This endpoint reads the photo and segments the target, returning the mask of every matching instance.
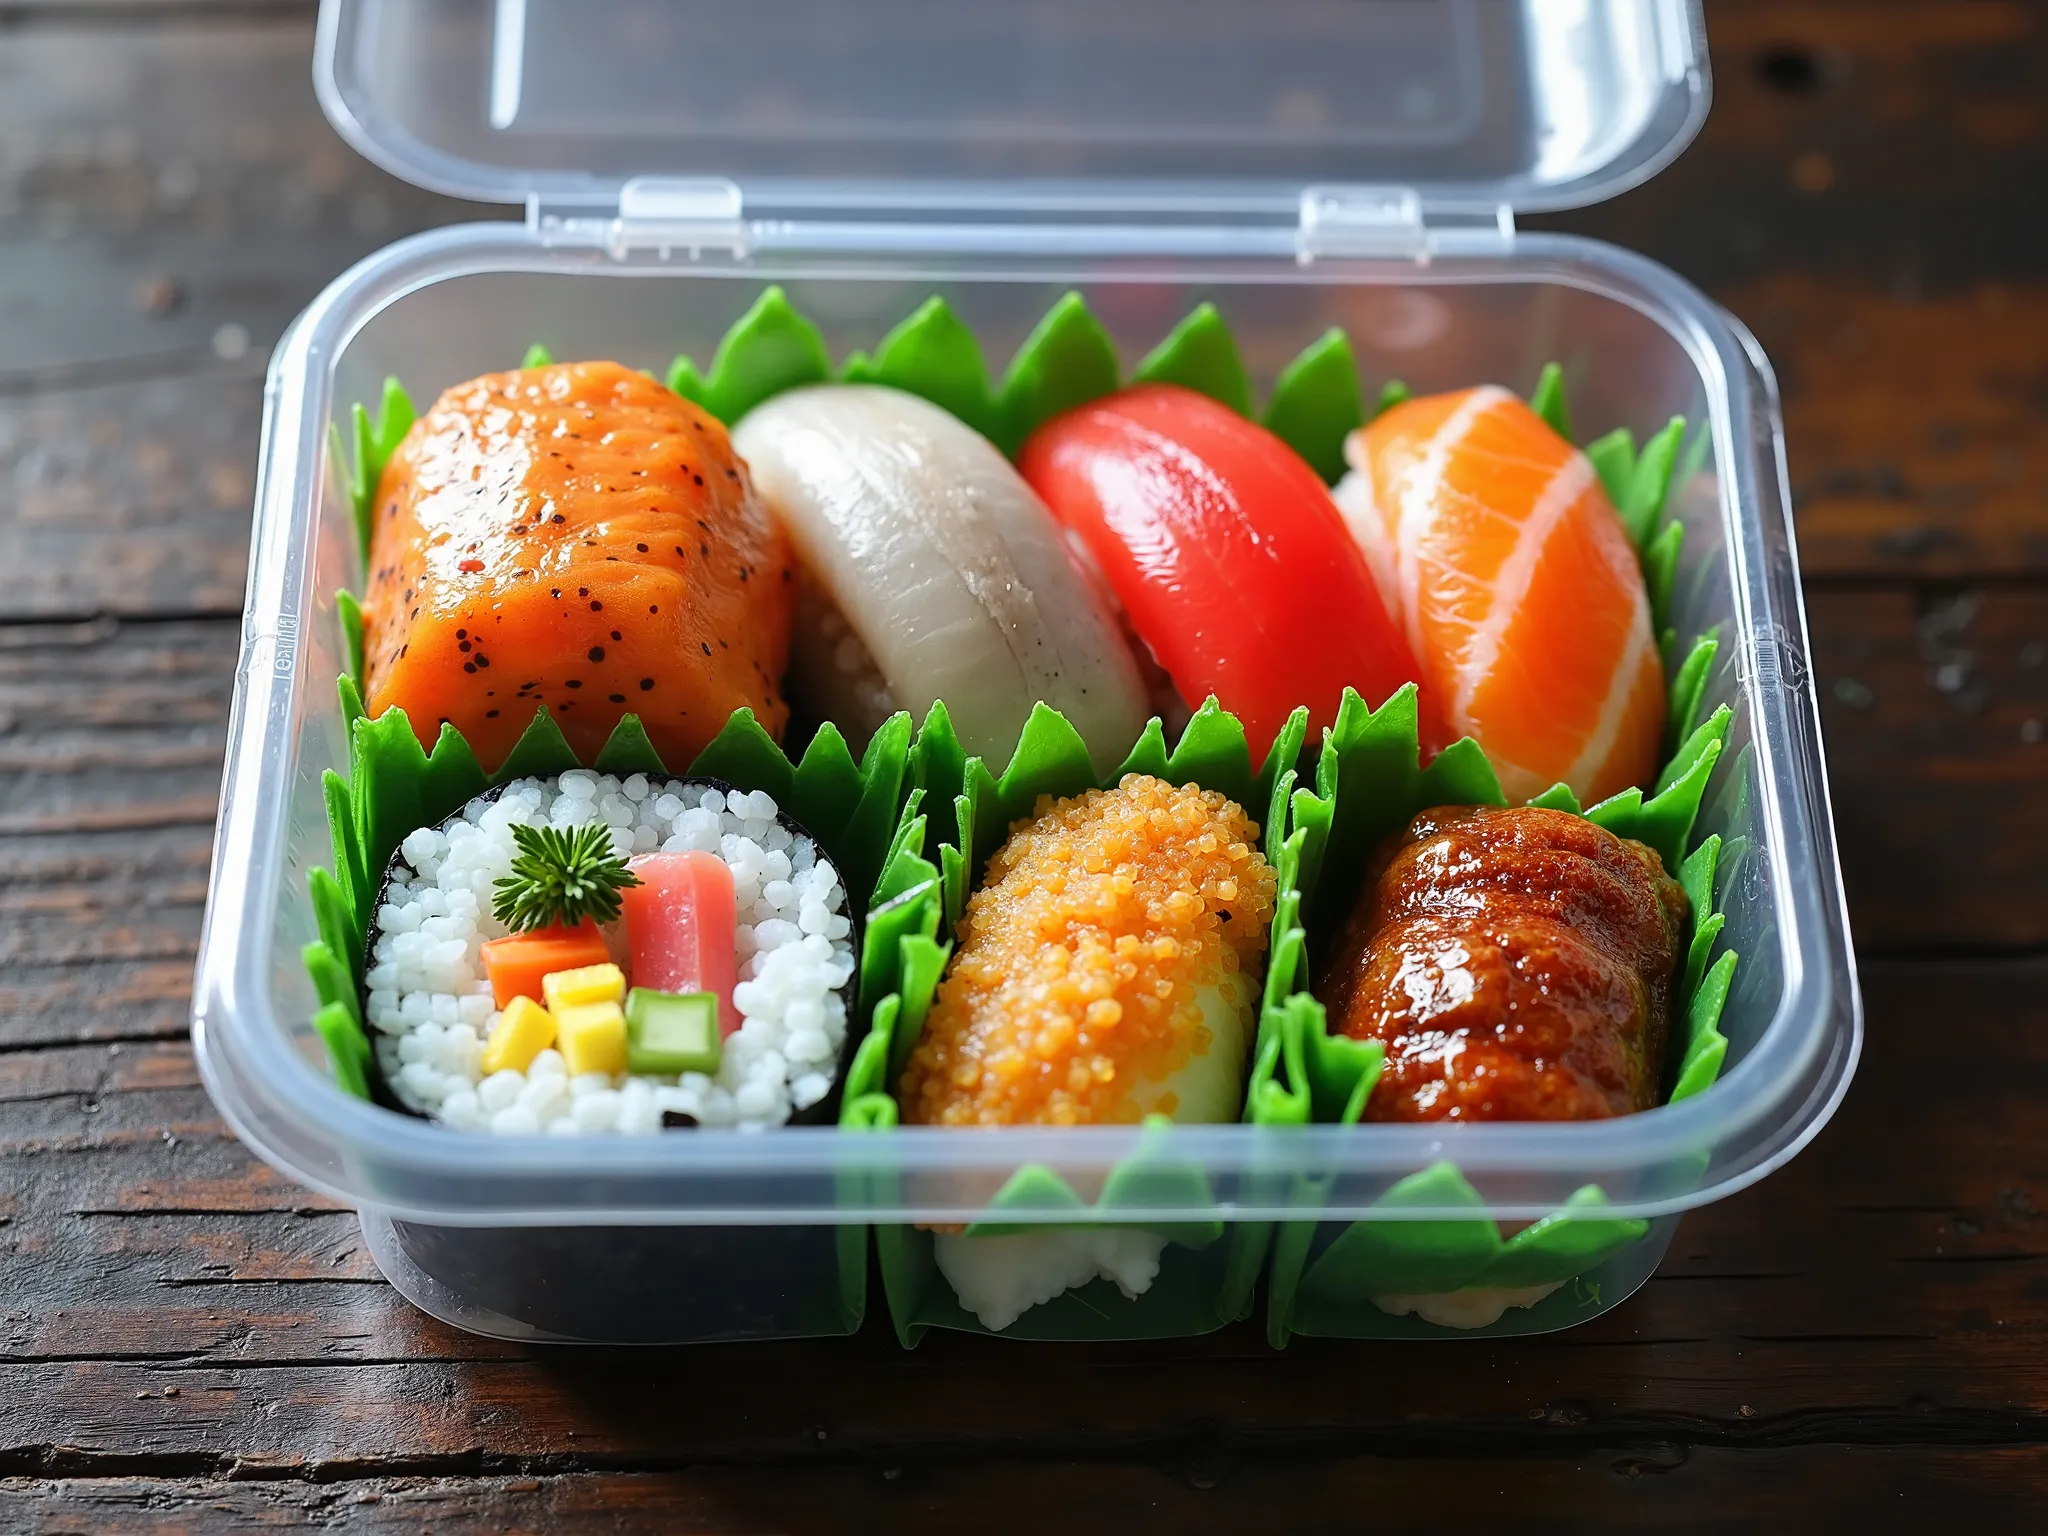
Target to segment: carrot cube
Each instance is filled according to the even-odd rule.
[[[551,927],[489,941],[481,945],[481,954],[491,982],[495,1007],[507,1009],[514,998],[524,996],[539,1004],[545,1000],[544,979],[550,973],[610,963],[610,955],[602,934],[594,922],[587,920],[576,928]]]

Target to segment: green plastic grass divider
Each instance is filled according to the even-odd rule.
[[[688,357],[677,357],[666,375],[667,386],[730,426],[761,401],[793,388],[831,378],[830,359],[817,327],[790,304],[781,287],[770,286],[723,337],[707,372],[700,373]]]
[[[1174,383],[1213,398],[1246,418],[1254,415],[1251,386],[1233,334],[1213,304],[1204,300],[1136,367],[1132,383]]]
[[[1269,1336],[1277,1347],[1296,1331],[1351,1336],[1414,1332],[1374,1307],[1371,1297],[1499,1287],[1533,1287],[1580,1276],[1647,1232],[1647,1222],[1602,1216],[1603,1192],[1590,1185],[1575,1192],[1560,1211],[1505,1240],[1491,1219],[1281,1223],[1270,1269]],[[1315,920],[1327,931],[1343,921],[1377,844],[1429,805],[1505,803],[1484,758],[1468,759],[1452,775],[1421,767],[1412,695],[1398,694],[1375,712],[1349,692],[1319,756],[1316,788],[1294,794],[1294,825],[1319,830],[1326,846],[1321,877],[1307,893]],[[1706,963],[1725,922],[1713,900],[1720,839],[1712,837],[1681,859],[1713,766],[1723,749],[1732,713],[1724,707],[1692,732],[1652,797],[1632,789],[1582,813],[1566,792],[1552,791],[1545,802],[1657,847],[1693,901],[1693,915],[1671,1019],[1678,1060],[1673,1100],[1710,1085],[1726,1054],[1717,1024],[1736,960],[1732,951]],[[1294,1118],[1353,1125],[1361,1118],[1381,1066],[1379,1046],[1330,1036],[1322,1004],[1304,997],[1288,1000],[1279,1051],[1262,1061],[1255,1094],[1295,1100]],[[1379,1202],[1385,1208],[1483,1206],[1484,1201],[1447,1159],[1396,1183]],[[1331,1180],[1310,1178],[1296,1188],[1301,1204],[1320,1203]]]
[[[403,710],[393,709],[371,720],[357,712],[351,720],[349,773],[328,772],[323,779],[334,866],[309,871],[309,888],[320,938],[305,946],[304,959],[319,1005],[312,1019],[339,1088],[358,1099],[371,1100],[378,1073],[360,998],[365,938],[390,857],[412,829],[437,824],[493,785],[584,766],[624,776],[717,778],[734,787],[774,794],[780,809],[813,835],[841,873],[853,909],[865,908],[889,852],[909,778],[910,716],[900,713],[882,725],[857,763],[836,727],[823,725],[794,764],[747,709],[738,710],[685,772],[670,773],[634,715],[624,717],[591,764],[581,764],[546,711],[541,708],[497,773],[486,774],[460,732],[445,724],[431,752],[421,747]],[[856,1332],[866,1312],[867,1228],[849,1223],[836,1229],[834,1274],[789,1277],[792,1289],[816,1284],[817,1315],[838,1317],[840,1332]],[[344,701],[356,686],[346,675],[339,682]]]
[[[359,554],[367,563],[375,495],[386,465],[416,418],[413,405],[400,380],[387,376],[378,411],[374,418],[364,404],[356,403],[351,410],[349,443],[345,447],[338,431],[334,434],[333,453],[348,493]]]
[[[841,1126],[860,1133],[886,1133],[899,1123],[894,1092],[950,955],[952,923],[989,853],[1041,795],[1069,796],[1097,783],[1071,724],[1041,704],[1000,776],[963,754],[942,706],[935,706],[910,748],[912,787],[865,927],[861,1002],[873,1019],[848,1074]],[[1150,1226],[1171,1240],[1152,1288],[1133,1301],[1102,1279],[1027,1311],[999,1336],[1030,1339],[1115,1339],[1180,1336],[1206,1332],[1249,1314],[1272,1224],[1225,1225],[1214,1217],[1214,1194],[1200,1169],[1175,1158],[1170,1123],[1149,1121],[1136,1152],[1112,1169],[1092,1204],[1048,1167],[1021,1166],[993,1196],[969,1236],[1002,1236],[1033,1226],[1005,1218],[1020,1212],[1072,1214],[1079,1223],[1095,1223],[1118,1208],[1188,1209],[1189,1220]],[[1284,814],[1307,721],[1300,710],[1256,770],[1241,724],[1210,700],[1195,714],[1170,752],[1155,719],[1105,786],[1135,771],[1224,792],[1260,818],[1264,850],[1275,865],[1278,887],[1267,996],[1301,980],[1292,964],[1277,982],[1272,956],[1300,954],[1299,889],[1304,838],[1283,836]],[[901,1342],[911,1348],[933,1327],[987,1332],[957,1301],[935,1264],[931,1234],[910,1226],[884,1224],[874,1230],[885,1290]],[[1253,1057],[1278,1050],[1277,1011],[1263,1007]],[[1263,1123],[1262,1102],[1248,1095],[1243,1118]],[[895,1204],[897,1189],[876,1190],[875,1204]],[[1277,822],[1259,814],[1270,806],[1283,808]]]
[[[830,380],[885,385],[918,395],[952,413],[1014,456],[1032,431],[1056,414],[1118,390],[1126,379],[1115,345],[1080,294],[1064,294],[1042,317],[997,380],[988,366],[978,339],[941,296],[931,296],[868,351],[855,350],[835,370],[821,333],[778,286],[768,286],[720,340],[708,371],[679,356],[665,375],[668,385],[731,426],[751,408],[789,389]],[[1284,369],[1261,414],[1233,332],[1213,304],[1203,300],[1138,363],[1129,376],[1132,383],[1175,383],[1202,393],[1265,425],[1333,482],[1343,474],[1342,443],[1345,435],[1368,419],[1349,338],[1338,328],[1325,332]],[[1406,395],[1395,385],[1377,410]],[[548,355],[538,346],[528,354],[529,366]]]
[[[857,763],[835,726],[823,725],[794,765],[748,710],[739,709],[684,772],[671,772],[653,749],[636,715],[625,716],[592,763],[581,763],[543,707],[498,770],[487,775],[459,730],[444,724],[431,752],[422,748],[403,709],[352,721],[349,772],[324,777],[333,866],[309,871],[309,889],[320,937],[305,950],[308,970],[322,1008],[340,1006],[362,1035],[359,988],[373,909],[392,855],[411,830],[438,824],[492,785],[584,767],[624,776],[642,772],[652,778],[715,778],[740,789],[768,791],[784,812],[811,833],[839,869],[855,910],[865,905],[886,859],[907,779],[912,719],[900,713],[878,729]],[[320,1028],[339,1082],[367,1097],[367,1075],[348,1072],[331,1017]]]

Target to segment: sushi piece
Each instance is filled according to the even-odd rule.
[[[777,689],[787,660],[792,581],[786,541],[761,505],[719,421],[645,376],[611,362],[581,362],[486,376],[451,388],[412,427],[384,471],[374,506],[364,618],[365,700],[372,715],[399,705],[429,747],[445,721],[458,727],[487,769],[500,764],[541,707],[548,710],[580,758],[592,761],[624,714],[637,714],[665,763],[688,764],[743,705],[779,734],[788,713]]]
[[[1690,907],[1654,851],[1575,815],[1550,809],[1473,806],[1424,810],[1391,842],[1351,915],[1318,991],[1337,1032],[1385,1045],[1385,1064],[1362,1117],[1380,1121],[1589,1120],[1647,1110],[1661,1097],[1672,975]]]
[[[833,721],[858,741],[901,707],[920,715],[942,697],[967,751],[1000,761],[1013,749],[1035,702],[1061,710],[1096,753],[1129,744],[1148,718],[1142,683],[1105,596],[1078,565],[1050,515],[993,445],[951,415],[918,397],[877,385],[822,385],[787,392],[747,414],[733,438],[769,506],[787,527],[803,572],[790,687],[808,713]]]
[[[1271,741],[1297,705],[1309,705],[1312,729],[1332,723],[1347,685],[1376,704],[1422,674],[1324,484],[1304,460],[1272,433],[1203,394],[1175,385],[1145,385],[1080,406],[1038,428],[1020,454],[1019,469],[1106,576],[1134,633],[1191,710],[1211,695],[1241,719],[1255,752]],[[1426,682],[1420,700],[1425,746],[1444,745]]]
[[[1405,401],[1348,437],[1344,454],[1353,468],[1334,493],[1455,732],[1474,736],[1491,760],[1510,799],[1525,800],[1562,781],[1587,805],[1652,779],[1657,769],[1666,695],[1644,578],[1633,546],[1590,461],[1512,393],[1488,386]]]
[[[702,782],[615,777],[578,769],[550,779],[521,779],[479,797],[440,825],[412,831],[394,853],[369,934],[365,1013],[384,1081],[401,1106],[457,1129],[513,1134],[651,1134],[668,1125],[757,1129],[778,1125],[827,1101],[841,1069],[855,956],[847,894],[833,865],[768,795]],[[502,990],[501,961],[517,984]]]
[[[962,915],[953,958],[900,1080],[899,1097],[906,1123],[967,1128],[1031,1125],[1131,1124],[1153,1114],[1195,1124],[1238,1119],[1277,882],[1243,810],[1220,794],[1131,773],[1114,789],[1039,804],[1034,817],[1015,826]],[[1102,1274],[1133,1298],[1150,1287],[1165,1239],[1133,1228],[1074,1228],[992,1239],[945,1233],[935,1236],[936,1260],[964,1306],[992,1330],[1006,1328],[1025,1309]]]
[[[1425,810],[1384,848],[1317,991],[1339,1033],[1381,1042],[1387,1054],[1362,1118],[1375,1121],[1590,1120],[1647,1110],[1661,1100],[1671,981],[1690,904],[1655,852],[1580,817],[1549,809],[1476,806]],[[1467,1329],[1489,1326],[1511,1307],[1533,1308],[1562,1281],[1525,1287],[1476,1287],[1434,1294],[1374,1294],[1373,1303],[1389,1315],[1414,1314],[1438,1326]]]

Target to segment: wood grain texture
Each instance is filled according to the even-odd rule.
[[[0,619],[237,612],[241,606],[265,359],[289,322],[341,270],[386,242],[440,222],[507,214],[421,192],[371,166],[342,143],[317,110],[310,75],[312,6],[161,6],[136,8],[0,7],[0,544]]]
[[[2048,939],[2048,793],[2048,584],[1883,588],[1808,592],[1813,666],[1824,726],[1838,845],[1858,943],[1877,953],[2038,945]]]
[[[247,358],[232,364],[210,359],[169,376],[0,395],[0,615],[39,619],[240,612],[262,402],[260,360]]]
[[[904,1457],[850,1465],[823,1446],[804,1466],[774,1477],[752,1468],[697,1467],[678,1472],[363,1478],[341,1482],[188,1480],[135,1477],[0,1480],[0,1520],[12,1528],[95,1536],[343,1528],[354,1532],[525,1533],[598,1529],[612,1534],[891,1531],[908,1536],[1003,1527],[1005,1509],[1083,1536],[1158,1529],[1194,1536],[1240,1536],[1247,1528],[1309,1533],[1355,1531],[1367,1509],[1373,1530],[1398,1532],[1541,1527],[1587,1532],[1782,1530],[1786,1513],[1819,1496],[1827,1501],[1801,1528],[1819,1533],[1896,1529],[2024,1528],[2044,1470],[2044,1452],[2030,1446],[1975,1453],[1937,1446],[1878,1450],[1845,1446],[1782,1450],[1686,1449],[1652,1443],[1560,1457],[1394,1460],[1356,1451],[1333,1460],[1205,1455],[1155,1462],[1110,1455],[1049,1461]]]
[[[341,142],[316,108],[310,73],[313,12],[143,13],[122,22],[52,9],[30,11],[9,28],[0,68],[0,269],[7,277],[6,327],[0,331],[0,386],[12,390],[179,372],[218,361],[263,358],[294,315],[343,267],[407,232],[460,218],[506,215],[419,191],[370,166]]]

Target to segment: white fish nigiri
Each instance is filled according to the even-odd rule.
[[[1088,743],[1100,772],[1115,767],[1149,715],[1143,683],[1108,596],[1072,555],[1056,520],[993,445],[947,412],[915,396],[878,385],[820,385],[784,393],[747,414],[732,436],[760,494],[789,531],[804,577],[793,640],[792,692],[817,714],[862,737],[897,707],[919,715],[943,698],[962,744],[1000,770],[1039,699],[1061,711]]]

